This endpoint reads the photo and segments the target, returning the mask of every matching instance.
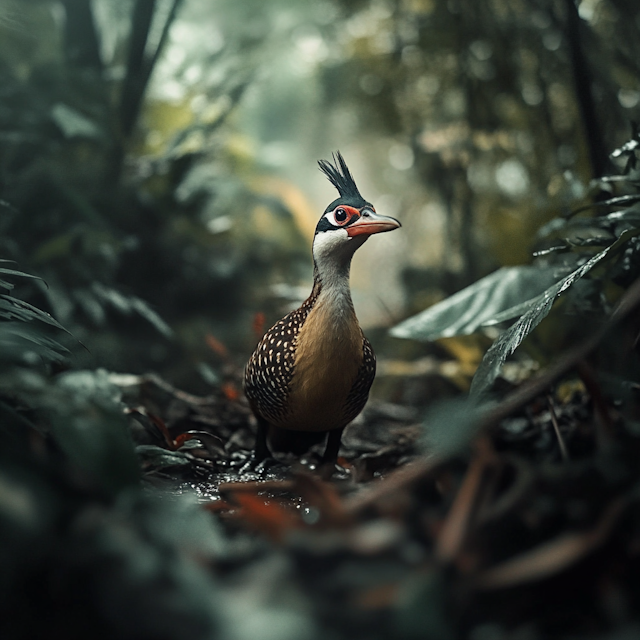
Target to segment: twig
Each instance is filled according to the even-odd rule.
[[[479,501],[480,493],[487,468],[491,463],[494,457],[490,444],[485,437],[477,441],[477,455],[472,459],[466,474],[439,534],[436,547],[436,558],[443,562],[451,562],[459,555],[468,532]]]
[[[433,456],[428,458],[423,457],[393,471],[385,478],[377,483],[370,484],[363,489],[345,499],[344,503],[345,511],[350,514],[358,513],[375,504],[382,498],[393,495],[423,479],[436,470],[442,462],[441,458]]]
[[[569,460],[569,456],[567,448],[560,430],[557,418],[551,397],[547,395],[547,400],[551,418],[551,420],[556,436],[558,440],[560,450],[562,458],[565,462]]]

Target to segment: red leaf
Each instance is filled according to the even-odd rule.
[[[207,334],[205,337],[206,344],[211,350],[225,360],[228,359],[229,355],[228,351],[224,344],[216,338],[211,334]]]
[[[234,501],[241,505],[241,510],[237,517],[244,520],[248,524],[277,542],[281,541],[286,533],[300,526],[300,520],[292,513],[277,502],[272,501],[268,502],[261,496],[239,492],[233,495]]]
[[[236,387],[232,382],[225,382],[221,388],[223,393],[227,400],[231,401],[235,401],[239,398],[240,394],[239,390]]]

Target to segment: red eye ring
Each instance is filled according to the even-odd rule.
[[[351,223],[356,218],[360,217],[360,211],[354,207],[346,205],[341,205],[327,215],[330,222],[333,226],[343,227]]]

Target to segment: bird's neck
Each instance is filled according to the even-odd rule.
[[[355,321],[357,323],[350,290],[350,270],[352,254],[340,256],[343,259],[333,260],[322,260],[314,256],[314,284],[311,296],[316,298],[316,305],[325,307],[329,313],[329,317],[333,319],[337,325],[345,323],[349,324]]]
[[[320,300],[335,304],[335,305],[353,308],[350,289],[350,272],[351,256],[348,259],[341,262],[332,262],[327,264],[314,260],[314,283],[312,297],[315,293],[319,301]]]
[[[364,235],[350,239],[346,239],[346,232],[342,235],[327,232],[316,234],[313,245],[314,277],[314,287],[309,300],[313,300],[313,304],[324,306],[336,323],[347,322],[357,322],[352,301],[350,287],[350,271],[351,261],[355,252],[368,238]]]

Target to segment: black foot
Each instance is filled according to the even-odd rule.
[[[254,451],[238,471],[239,474],[252,473],[263,474],[275,467],[282,464],[282,463],[269,455],[265,457],[261,456],[257,456]]]
[[[321,463],[323,467],[329,465],[336,465],[339,451],[341,443],[341,439],[344,429],[337,429],[329,432],[327,438],[327,442]]]

